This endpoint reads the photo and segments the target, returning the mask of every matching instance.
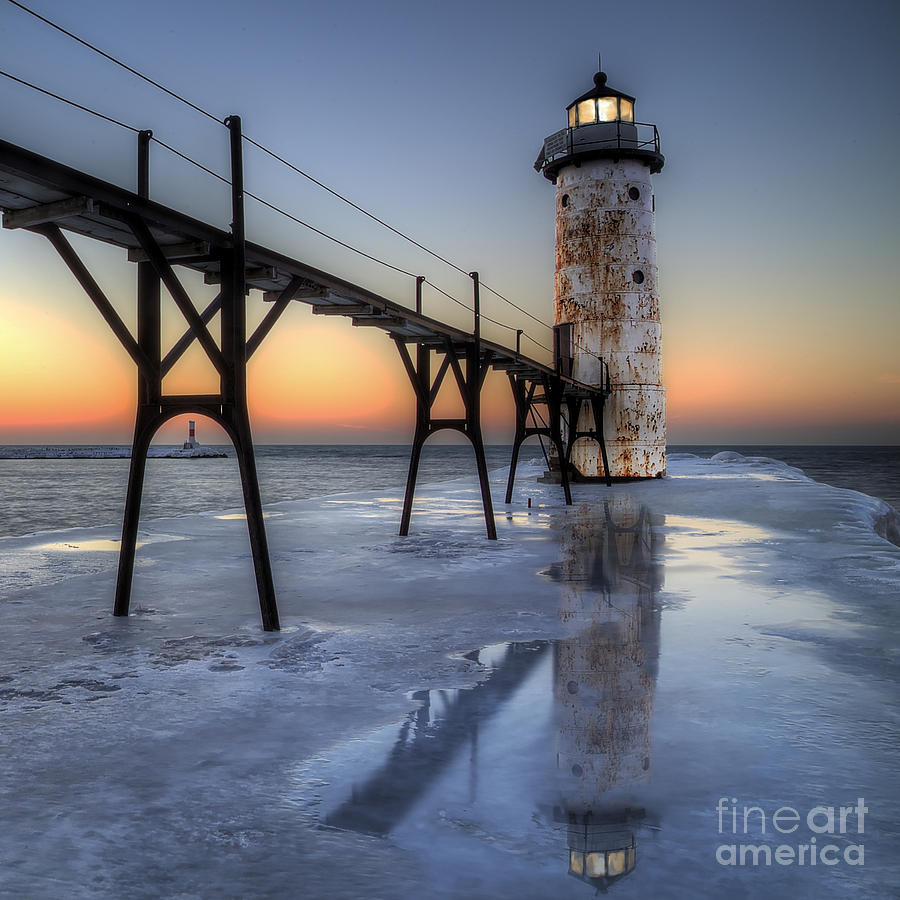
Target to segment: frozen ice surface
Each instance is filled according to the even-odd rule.
[[[245,525],[239,510],[143,522],[131,618],[111,617],[118,533],[103,527],[0,540],[0,896],[33,898],[390,897],[540,898],[591,897],[599,887],[625,897],[888,897],[900,894],[897,647],[900,550],[882,537],[897,526],[885,504],[863,495],[815,483],[776,461],[724,454],[712,460],[677,455],[665,480],[617,486],[574,485],[574,507],[565,508],[559,487],[536,483],[539,467],[521,467],[513,504],[496,506],[499,541],[487,542],[475,481],[466,479],[419,488],[409,539],[396,537],[402,497],[378,491],[272,505],[267,522],[283,632],[261,632]],[[715,856],[720,845],[809,845],[838,847],[839,863],[721,866]],[[815,807],[851,807],[862,797],[868,810],[861,835],[853,813],[843,835],[814,834],[804,816]],[[764,835],[751,812],[748,836],[732,834],[731,808],[758,807],[769,816]],[[790,806],[804,817],[795,833],[775,834],[770,816]],[[842,854],[861,843],[865,865],[850,865]],[[494,498],[502,499],[503,473],[494,473]]]

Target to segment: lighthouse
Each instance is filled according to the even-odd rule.
[[[194,420],[189,420],[189,429],[188,440],[184,442],[183,447],[184,450],[194,450],[199,448],[199,444],[196,439],[195,422]]]
[[[555,353],[561,371],[584,383],[612,388],[605,406],[603,429],[611,472],[605,474],[597,442],[581,439],[572,446],[571,462],[580,477],[590,478],[608,475],[620,480],[659,477],[665,474],[665,393],[661,378],[661,328],[654,231],[655,204],[651,179],[664,165],[656,126],[635,122],[635,98],[609,86],[605,72],[595,74],[593,87],[567,105],[567,127],[547,137],[534,167],[556,185],[556,267],[554,303]],[[594,427],[587,410],[577,430],[588,432]]]

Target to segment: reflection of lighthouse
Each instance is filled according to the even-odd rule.
[[[636,862],[633,824],[645,815],[631,796],[631,788],[650,777],[650,724],[658,658],[659,612],[652,603],[661,577],[653,561],[654,537],[649,512],[622,495],[607,501],[601,511],[587,506],[575,512],[575,519],[563,539],[564,556],[559,573],[564,587],[560,614],[571,636],[555,646],[554,675],[558,729],[557,762],[560,798],[555,818],[568,823],[569,874],[602,887],[633,869]]]
[[[656,676],[660,614],[652,605],[662,577],[654,557],[656,538],[649,513],[626,497],[616,496],[603,505],[568,511],[559,530],[562,561],[544,573],[561,582],[561,614],[565,635],[561,640],[495,644],[465,654],[485,672],[473,688],[420,691],[413,695],[421,704],[400,724],[353,743],[304,772],[304,791],[324,792],[317,804],[321,820],[326,826],[388,836],[417,855],[423,868],[461,896],[519,896],[504,888],[514,868],[521,884],[540,886],[527,896],[562,896],[558,882],[564,872],[601,890],[633,871],[639,859],[636,838],[646,820],[645,784],[650,774],[650,724]],[[545,847],[559,860],[562,829],[566,831],[566,866],[536,864]],[[511,865],[483,865],[497,853]]]

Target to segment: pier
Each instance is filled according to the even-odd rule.
[[[567,503],[571,503],[569,462],[574,442],[585,437],[598,442],[609,483],[602,422],[610,381],[595,387],[571,378],[571,350],[559,329],[554,336],[554,364],[548,365],[522,354],[518,332],[515,348],[482,339],[479,272],[471,271],[473,328],[471,333],[422,314],[422,275],[414,278],[412,307],[246,239],[244,222],[243,135],[239,116],[225,119],[230,138],[232,225],[227,232],[153,201],[150,195],[150,131],[137,134],[137,191],[129,191],[8,142],[0,141],[0,205],[5,229],[23,229],[44,237],[61,257],[137,367],[137,406],[113,614],[128,616],[147,449],[155,433],[166,420],[185,413],[207,416],[224,428],[233,443],[238,460],[263,627],[271,632],[280,626],[256,468],[247,401],[246,364],[292,302],[306,303],[316,315],[348,317],[354,326],[376,328],[393,340],[416,397],[416,419],[399,534],[409,533],[421,449],[436,432],[449,429],[463,434],[473,446],[488,539],[497,539],[484,447],[480,399],[485,377],[490,369],[507,372],[515,403],[515,433],[506,496],[510,503],[520,447],[531,436],[547,437],[559,461],[560,479]],[[137,333],[133,336],[65,234],[69,233],[123,248],[137,268]],[[219,374],[219,391],[211,394],[165,394],[163,378],[196,340]],[[164,351],[161,332],[161,289],[163,285],[184,317],[186,328],[181,338]],[[206,284],[219,285],[219,294],[200,311],[175,271],[180,266],[201,273]],[[443,419],[432,412],[438,393],[448,377],[458,387],[465,416]],[[250,291],[258,291],[271,306],[255,330],[248,335],[246,312]],[[221,328],[216,336],[208,326],[218,312]]]

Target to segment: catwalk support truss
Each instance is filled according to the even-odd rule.
[[[240,117],[225,120],[230,132],[232,225],[226,232],[149,200],[149,131],[138,135],[138,191],[133,193],[0,140],[0,203],[4,228],[29,230],[48,239],[137,366],[138,398],[120,552],[114,614],[128,616],[147,453],[153,436],[168,419],[186,413],[208,416],[226,431],[233,443],[238,460],[263,628],[277,631],[279,621],[247,404],[247,362],[292,301],[307,303],[317,314],[346,316],[357,326],[377,326],[394,340],[416,396],[416,420],[400,534],[408,534],[421,450],[428,438],[444,428],[461,432],[473,445],[488,538],[497,539],[481,421],[481,392],[489,369],[508,371],[516,407],[516,431],[506,502],[511,502],[513,480],[521,442],[534,435],[547,436],[555,447],[567,503],[571,503],[568,460],[574,441],[587,436],[598,441],[607,464],[602,432],[603,404],[610,389],[582,384],[567,376],[558,362],[553,368],[480,337],[479,274],[472,272],[475,319],[471,333],[421,314],[421,277],[417,277],[415,310],[302,262],[247,241],[244,232],[242,138]],[[122,247],[137,266],[137,328],[134,336],[64,233],[72,233]],[[176,395],[163,392],[163,378],[196,340],[218,373],[219,390],[212,394]],[[184,318],[187,330],[164,355],[162,350],[161,295],[164,286]],[[218,295],[200,312],[175,271],[175,265],[201,272],[206,283],[219,285]],[[434,417],[432,409],[443,382],[452,375],[463,401],[464,416],[456,419]],[[250,289],[260,290],[272,305],[252,335],[247,335],[246,304]],[[574,430],[583,408],[591,410],[593,424],[585,431]],[[219,315],[218,341],[208,326]]]

